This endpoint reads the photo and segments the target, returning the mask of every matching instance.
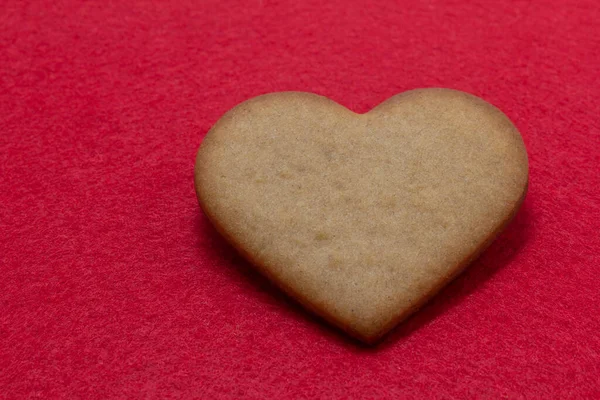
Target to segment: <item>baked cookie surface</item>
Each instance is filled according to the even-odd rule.
[[[426,301],[454,277],[488,245],[516,213],[526,193],[528,177],[527,154],[520,134],[504,114],[483,100],[462,92],[446,89],[419,89],[396,95],[365,114],[357,114],[324,97],[303,92],[280,92],[256,97],[236,106],[221,118],[203,140],[196,159],[195,186],[201,207],[220,233],[259,270],[302,304],[355,337],[369,343],[376,341]]]

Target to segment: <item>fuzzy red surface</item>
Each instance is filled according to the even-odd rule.
[[[499,2],[428,1],[411,3],[339,1],[116,1],[88,2],[72,0],[6,1],[0,4],[0,398],[277,398],[600,398],[600,69],[599,8],[596,1]],[[203,135],[224,112],[241,101],[269,91],[300,90],[323,94],[361,113],[394,94],[417,87],[447,86],[479,95],[502,109],[522,131],[530,157],[530,189],[524,207],[508,230],[459,278],[376,348],[363,347],[310,315],[260,277],[218,237],[198,208],[193,186],[193,159]]]

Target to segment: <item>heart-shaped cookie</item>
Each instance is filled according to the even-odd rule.
[[[525,196],[528,178],[528,160],[521,136],[506,116],[493,106],[472,95],[448,89],[420,89],[394,96],[365,114],[357,114],[326,98],[309,93],[285,92],[259,96],[236,106],[218,121],[203,141],[196,160],[195,179],[197,193],[201,207],[220,233],[244,256],[265,275],[302,304],[352,335],[366,342],[374,342],[420,306],[453,278],[489,244],[516,212]]]

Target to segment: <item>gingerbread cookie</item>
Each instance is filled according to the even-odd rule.
[[[374,342],[423,304],[469,264],[493,239],[514,216],[525,196],[528,179],[527,154],[520,134],[504,114],[483,100],[462,92],[445,89],[419,89],[394,96],[365,114],[356,114],[327,98],[308,93],[286,92],[263,95],[244,102],[226,113],[207,134],[197,155],[195,174],[196,190],[201,207],[220,233],[260,271],[300,303],[350,334],[368,343]]]

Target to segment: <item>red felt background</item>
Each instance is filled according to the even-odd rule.
[[[600,398],[600,8],[596,1],[338,1],[206,0],[152,1],[0,0],[0,398],[341,398]],[[530,192],[514,223],[470,269],[376,348],[364,348],[310,316],[259,276],[218,237],[199,210],[193,189],[193,165],[196,148],[211,125],[229,108],[250,97],[270,91],[299,90],[320,93],[362,113],[390,96],[410,88],[446,86],[474,93],[500,107],[522,131],[530,157]]]

